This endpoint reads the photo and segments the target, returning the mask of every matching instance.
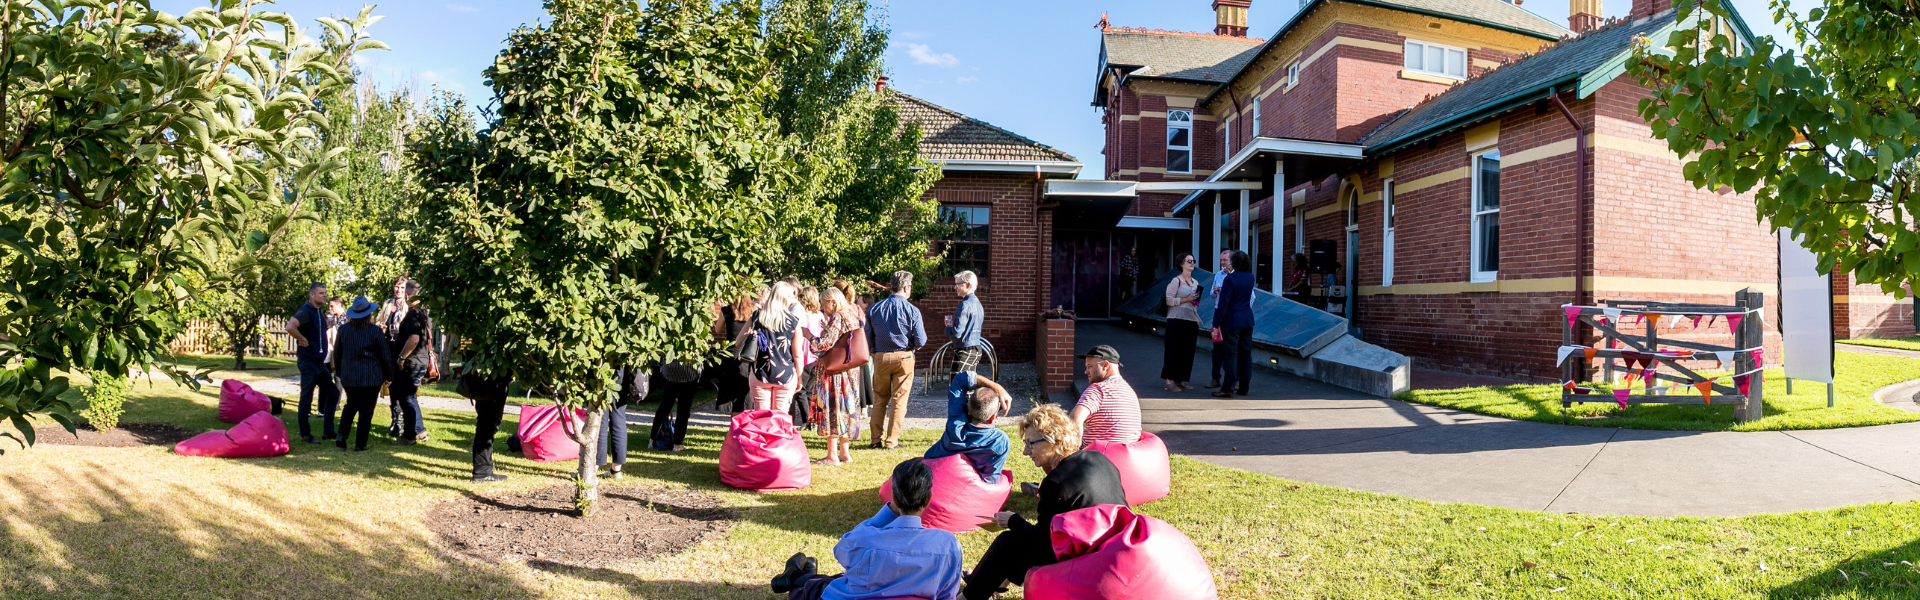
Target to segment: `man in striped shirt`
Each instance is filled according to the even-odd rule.
[[[1128,444],[1138,440],[1141,432],[1141,415],[1137,394],[1119,373],[1121,365],[1117,351],[1110,346],[1100,345],[1080,357],[1085,360],[1085,373],[1090,384],[1080,397],[1069,415],[1083,428],[1082,445],[1095,441]]]

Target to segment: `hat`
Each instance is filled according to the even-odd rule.
[[[346,316],[351,319],[358,319],[367,317],[379,310],[380,304],[369,301],[363,294],[355,298],[352,305],[347,311]]]
[[[1079,358],[1093,358],[1105,361],[1117,366],[1125,366],[1120,363],[1118,352],[1112,347],[1108,345],[1098,345],[1085,354],[1079,355]]]

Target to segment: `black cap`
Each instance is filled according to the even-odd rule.
[[[1079,358],[1096,358],[1110,363],[1116,366],[1124,366],[1120,361],[1119,354],[1113,347],[1106,345],[1100,345],[1095,347],[1086,354],[1079,355]]]

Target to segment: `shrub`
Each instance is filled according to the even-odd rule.
[[[88,375],[94,384],[83,390],[82,394],[87,403],[87,407],[76,412],[96,430],[103,433],[116,427],[120,418],[124,413],[124,405],[129,386],[127,377],[99,371],[89,371]]]

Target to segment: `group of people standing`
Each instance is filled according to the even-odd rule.
[[[1215,397],[1247,396],[1252,365],[1252,332],[1255,322],[1252,303],[1256,284],[1249,255],[1245,251],[1225,250],[1219,254],[1217,271],[1212,281],[1211,295],[1214,299],[1213,326],[1209,332],[1213,343],[1212,360],[1212,381],[1205,387],[1218,390],[1210,394]],[[1198,263],[1192,254],[1182,254],[1179,259],[1181,273],[1166,286],[1163,301],[1166,305],[1167,329],[1162,374],[1165,390],[1175,392],[1194,389],[1187,382],[1191,379],[1192,367],[1201,320],[1198,310],[1201,300],[1200,285],[1192,275]]]
[[[388,433],[392,444],[407,445],[429,440],[418,403],[419,387],[437,377],[438,360],[433,345],[433,324],[427,309],[418,305],[419,284],[402,275],[395,283],[393,299],[383,306],[359,295],[347,306],[340,297],[329,297],[324,283],[310,284],[307,302],[298,307],[285,329],[297,345],[296,362],[300,375],[298,428],[301,439],[310,444],[327,438],[343,449],[365,450],[369,441],[372,412],[383,390],[390,398],[393,412]],[[321,438],[314,437],[310,421],[316,398],[321,422]],[[340,407],[339,426],[335,425],[335,409]],[[345,407],[338,406],[344,390]]]

